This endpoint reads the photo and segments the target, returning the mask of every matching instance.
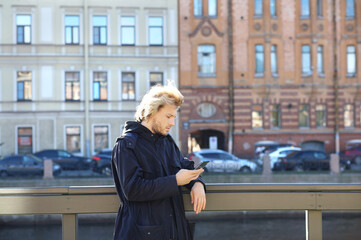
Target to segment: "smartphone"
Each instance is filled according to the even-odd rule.
[[[203,168],[211,161],[204,161],[200,163],[195,169],[197,170],[201,168]]]

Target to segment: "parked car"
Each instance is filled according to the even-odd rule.
[[[361,165],[361,146],[357,146],[359,147],[354,147],[340,152],[340,159],[347,161],[348,160],[353,164]]]
[[[64,150],[58,150],[54,149],[56,150],[43,150],[35,153],[34,155],[44,160],[49,159],[53,160],[53,162],[58,164],[60,165],[62,169],[79,170],[85,169],[89,169],[91,165],[91,159],[89,158],[76,156]]]
[[[265,154],[268,154],[275,151],[280,148],[291,147],[295,147],[294,145],[290,144],[282,144],[276,143],[278,144],[275,144],[267,146],[261,146],[257,147],[257,151],[256,156],[255,154],[256,159],[262,159]]]
[[[271,169],[275,169],[275,164],[279,159],[280,158],[285,157],[291,153],[297,151],[301,151],[301,148],[297,147],[292,147],[292,146],[290,147],[282,147],[275,150],[269,154],[270,162]]]
[[[92,170],[99,173],[107,176],[111,176],[112,174],[111,163],[112,153],[112,149],[104,149],[102,150],[92,157]]]
[[[221,150],[201,149],[203,150],[196,151],[188,155],[189,160],[195,161],[195,165],[200,162],[207,161],[211,161],[204,169],[205,171],[214,172],[221,172],[238,171],[246,173],[254,172],[257,166],[255,163],[250,161],[246,159],[241,159],[227,152]]]
[[[325,152],[307,150],[305,151],[295,151],[286,156],[287,157],[280,158],[280,161],[276,162],[275,167],[277,169],[290,170],[294,170],[299,172],[301,171],[314,169],[319,170],[329,170],[330,166],[330,156],[324,153]]]
[[[7,156],[0,160],[0,176],[4,178],[4,177],[18,175],[43,175],[44,167],[43,160],[35,156],[31,155],[11,155]],[[57,164],[53,164],[53,175],[56,176],[61,173],[61,167]]]

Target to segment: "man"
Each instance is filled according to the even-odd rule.
[[[183,157],[169,133],[170,129],[174,126],[178,108],[183,102],[183,96],[175,86],[169,84],[165,86],[155,86],[144,96],[135,114],[136,120],[126,122],[122,136],[118,138],[113,150],[112,159],[112,167],[114,180],[117,192],[122,204],[119,209],[115,225],[114,240],[127,239],[146,239],[167,240],[172,239],[183,240],[192,239],[191,232],[185,216],[181,187],[186,186],[191,192],[191,201],[197,214],[206,208],[205,186],[200,176],[204,169],[194,170],[194,163]]]

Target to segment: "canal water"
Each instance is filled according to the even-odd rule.
[[[254,240],[302,240],[306,239],[305,232],[305,223],[304,212],[300,211],[293,212],[217,212],[205,212],[198,215],[187,213],[188,220],[195,225],[194,239],[197,240],[224,240],[231,239]],[[46,215],[44,216],[3,216],[0,220],[0,239],[3,240],[62,240],[61,215]],[[347,212],[327,212],[323,214],[323,239],[328,240],[361,240],[361,213]],[[113,225],[116,214],[93,214],[91,215],[79,215],[78,240],[112,240]]]

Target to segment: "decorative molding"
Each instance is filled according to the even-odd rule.
[[[220,37],[224,36],[224,33],[220,32],[216,27],[211,21],[209,17],[203,17],[201,22],[198,25],[193,32],[189,34],[189,37],[194,37],[206,22],[207,23],[210,25],[211,29],[213,29],[216,34]]]

